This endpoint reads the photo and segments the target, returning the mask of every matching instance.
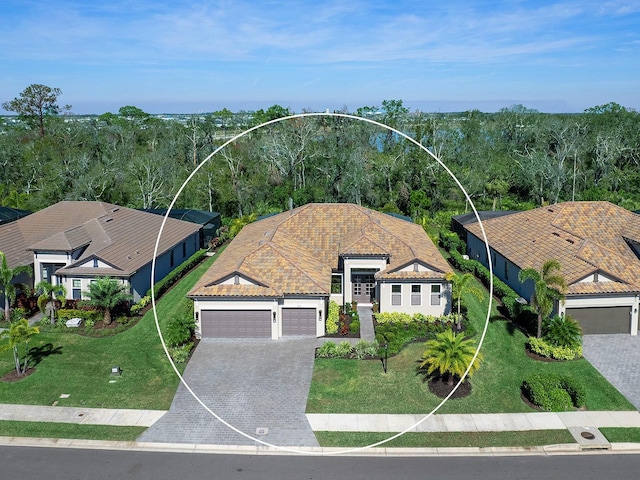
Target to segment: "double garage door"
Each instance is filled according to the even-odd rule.
[[[201,333],[203,338],[271,338],[272,324],[272,310],[202,310],[201,315]],[[316,331],[315,327],[316,310],[312,308],[282,308],[283,336],[293,336],[297,335],[310,336],[316,336]]]
[[[579,308],[566,308],[566,314],[572,317],[580,323],[584,335],[595,334],[629,334],[631,329],[630,318],[630,307],[626,306],[624,307],[601,307]]]

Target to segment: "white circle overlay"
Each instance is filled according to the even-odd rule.
[[[489,245],[481,219],[472,200],[463,186],[450,169],[433,153],[419,142],[401,131],[371,119],[342,113],[316,112],[311,112],[291,115],[268,121],[248,129],[228,140],[216,149],[201,162],[195,168],[180,187],[170,204],[161,224],[155,244],[151,269],[151,297],[152,309],[158,333],[165,353],[174,371],[184,386],[198,403],[211,415],[227,427],[246,438],[268,447],[291,453],[320,455],[340,455],[358,452],[385,444],[416,428],[437,412],[456,391],[464,381],[477,357],[485,338],[489,323],[492,305],[493,289],[493,266],[491,258]],[[159,244],[167,219],[177,200],[188,183],[207,162],[228,145],[256,130],[263,127],[285,121],[308,117],[336,117],[365,122],[391,131],[410,142],[428,154],[445,170],[458,186],[469,203],[480,226],[486,249],[490,274],[489,297],[489,302],[485,324],[477,348],[469,365],[460,379],[449,394],[435,407],[419,421],[400,432],[380,441],[364,446],[342,450],[320,451],[311,449],[307,450],[301,450],[289,447],[275,445],[245,433],[227,422],[208,407],[190,387],[179,371],[170,355],[160,328],[156,307],[154,277]]]

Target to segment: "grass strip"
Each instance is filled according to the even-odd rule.
[[[567,430],[551,430],[504,432],[410,432],[379,446],[381,447],[398,448],[435,448],[458,447],[475,447],[479,448],[494,447],[527,447],[557,444],[575,443],[575,440]],[[321,447],[358,447],[367,446],[386,439],[393,435],[392,433],[370,432],[338,432],[318,431],[314,433]]]
[[[148,427],[124,426],[92,425],[79,424],[61,423],[30,422],[20,421],[0,421],[0,436],[19,437],[49,438],[72,439],[80,439],[114,441],[135,441]]]
[[[603,427],[598,430],[606,437],[609,442],[614,443],[640,443],[640,428],[634,427]]]

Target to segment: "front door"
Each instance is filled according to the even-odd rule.
[[[375,281],[373,273],[352,273],[352,300],[361,303],[372,303],[375,296]]]

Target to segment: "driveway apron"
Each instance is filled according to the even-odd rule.
[[[224,420],[248,435],[277,446],[317,446],[318,444],[305,415],[306,402],[313,369],[314,351],[317,342],[315,338],[289,338],[280,340],[246,339],[208,339],[200,341],[184,373],[184,380],[206,406]],[[232,430],[214,417],[199,404],[181,383],[168,413],[140,436],[137,441],[229,445],[256,445],[255,440],[249,439]]]
[[[584,335],[583,340],[583,356],[640,411],[640,336],[622,335],[615,335]]]

